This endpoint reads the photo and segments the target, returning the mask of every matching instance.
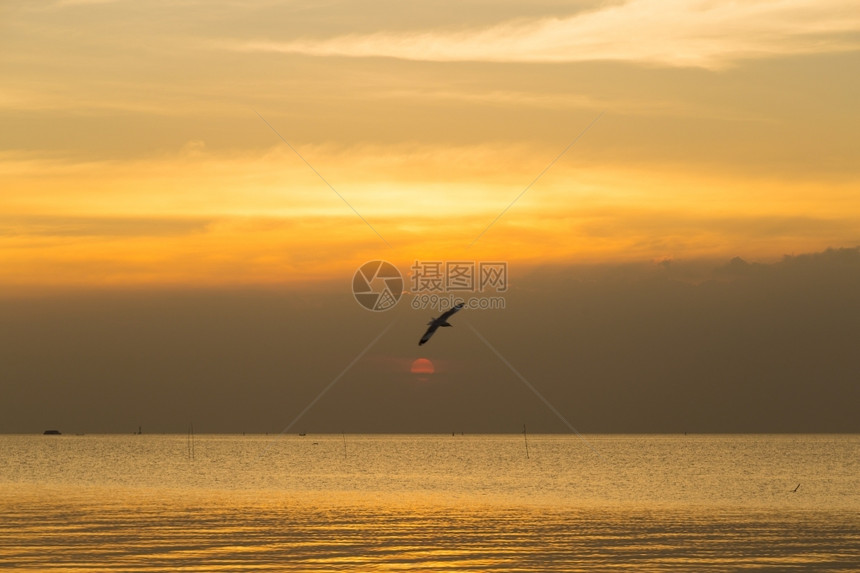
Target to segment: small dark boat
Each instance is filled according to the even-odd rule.
[[[61,435],[61,432],[57,430],[45,430],[43,433],[43,435]]]

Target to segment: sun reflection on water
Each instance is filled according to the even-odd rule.
[[[340,436],[312,438],[318,443],[285,437],[260,458],[264,437],[200,436],[196,460],[182,459],[179,436],[90,436],[49,443],[40,437],[2,436],[7,463],[0,472],[0,569],[77,572],[103,569],[130,571],[569,571],[603,569],[682,570],[808,567],[851,570],[860,554],[857,437],[711,437],[691,444],[681,438],[641,437],[593,437],[612,464],[588,460],[588,452],[571,437],[535,436],[527,460],[518,437],[484,436],[468,438],[351,436],[345,460]],[[794,479],[803,479],[801,489],[791,493]],[[630,465],[619,473],[615,464]]]

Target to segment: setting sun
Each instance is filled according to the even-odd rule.
[[[429,375],[435,373],[435,368],[433,364],[429,359],[423,358],[417,358],[411,365],[410,371],[412,374],[423,375]]]

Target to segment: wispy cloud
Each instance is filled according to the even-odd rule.
[[[178,236],[204,232],[211,221],[205,218],[149,217],[95,217],[30,215],[32,216],[0,217],[0,237],[38,236],[43,237],[97,237],[120,238]]]
[[[789,0],[734,2],[667,0],[634,0],[627,3],[569,17],[518,20],[485,28],[475,28],[462,31],[392,32],[287,41],[250,41],[231,44],[236,50],[277,52],[318,56],[361,57],[388,57],[408,60],[441,61],[536,62],[627,61],[658,65],[720,68],[744,58],[854,50],[860,49],[860,5],[850,0]]]

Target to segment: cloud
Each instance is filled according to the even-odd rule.
[[[627,3],[571,16],[512,21],[483,28],[473,28],[462,31],[390,32],[345,35],[324,39],[302,39],[283,42],[255,41],[234,44],[233,48],[244,51],[278,52],[316,56],[362,57],[387,57],[409,60],[442,61],[535,62],[626,61],[669,66],[721,68],[741,59],[785,55],[855,50],[860,48],[860,7],[849,0],[786,0],[746,2],[726,2],[670,0],[634,0]]]
[[[745,256],[773,259],[787,252],[859,244],[853,184],[841,187],[800,181],[720,179],[658,170],[645,171],[559,162],[468,251],[464,250],[534,178],[558,150],[499,144],[446,147],[416,145],[408,146],[357,146],[301,145],[301,151],[396,250],[385,255],[397,263],[455,257],[510,260],[520,264],[646,260],[670,258]],[[201,140],[190,140],[172,155],[128,161],[79,162],[62,157],[23,153],[0,154],[0,170],[12,191],[0,197],[0,255],[4,261],[0,282],[8,286],[84,284],[109,281],[113,284],[269,284],[288,280],[296,282],[331,278],[379,255],[381,240],[282,143],[264,152],[225,152],[211,149]]]
[[[24,217],[0,217],[0,237],[32,236],[47,237],[109,237],[116,238],[176,236],[204,232],[211,221],[205,218],[147,217],[96,217],[31,215]]]
[[[527,420],[531,432],[566,430],[485,345],[459,322],[438,345],[421,348],[445,375],[417,388],[408,368],[428,313],[410,308],[405,299],[390,313],[368,313],[356,304],[349,291],[352,266],[326,285],[280,285],[276,288],[153,288],[106,292],[100,287],[47,297],[1,296],[5,338],[0,350],[6,393],[16,399],[0,401],[0,432],[42,431],[38,421],[46,416],[69,431],[116,432],[133,420],[154,432],[185,429],[190,411],[208,432],[278,431],[318,393],[321,383],[336,376],[369,340],[400,317],[378,344],[302,420],[310,432],[439,432],[461,427],[468,433],[517,431],[510,420]],[[860,249],[843,249],[794,256],[774,263],[750,263],[756,272],[728,277],[718,273],[717,261],[686,260],[665,265],[648,263],[594,266],[544,265],[527,274],[518,266],[502,311],[470,311],[456,320],[470,322],[582,432],[858,432],[856,331],[860,310],[855,301],[860,284]]]

